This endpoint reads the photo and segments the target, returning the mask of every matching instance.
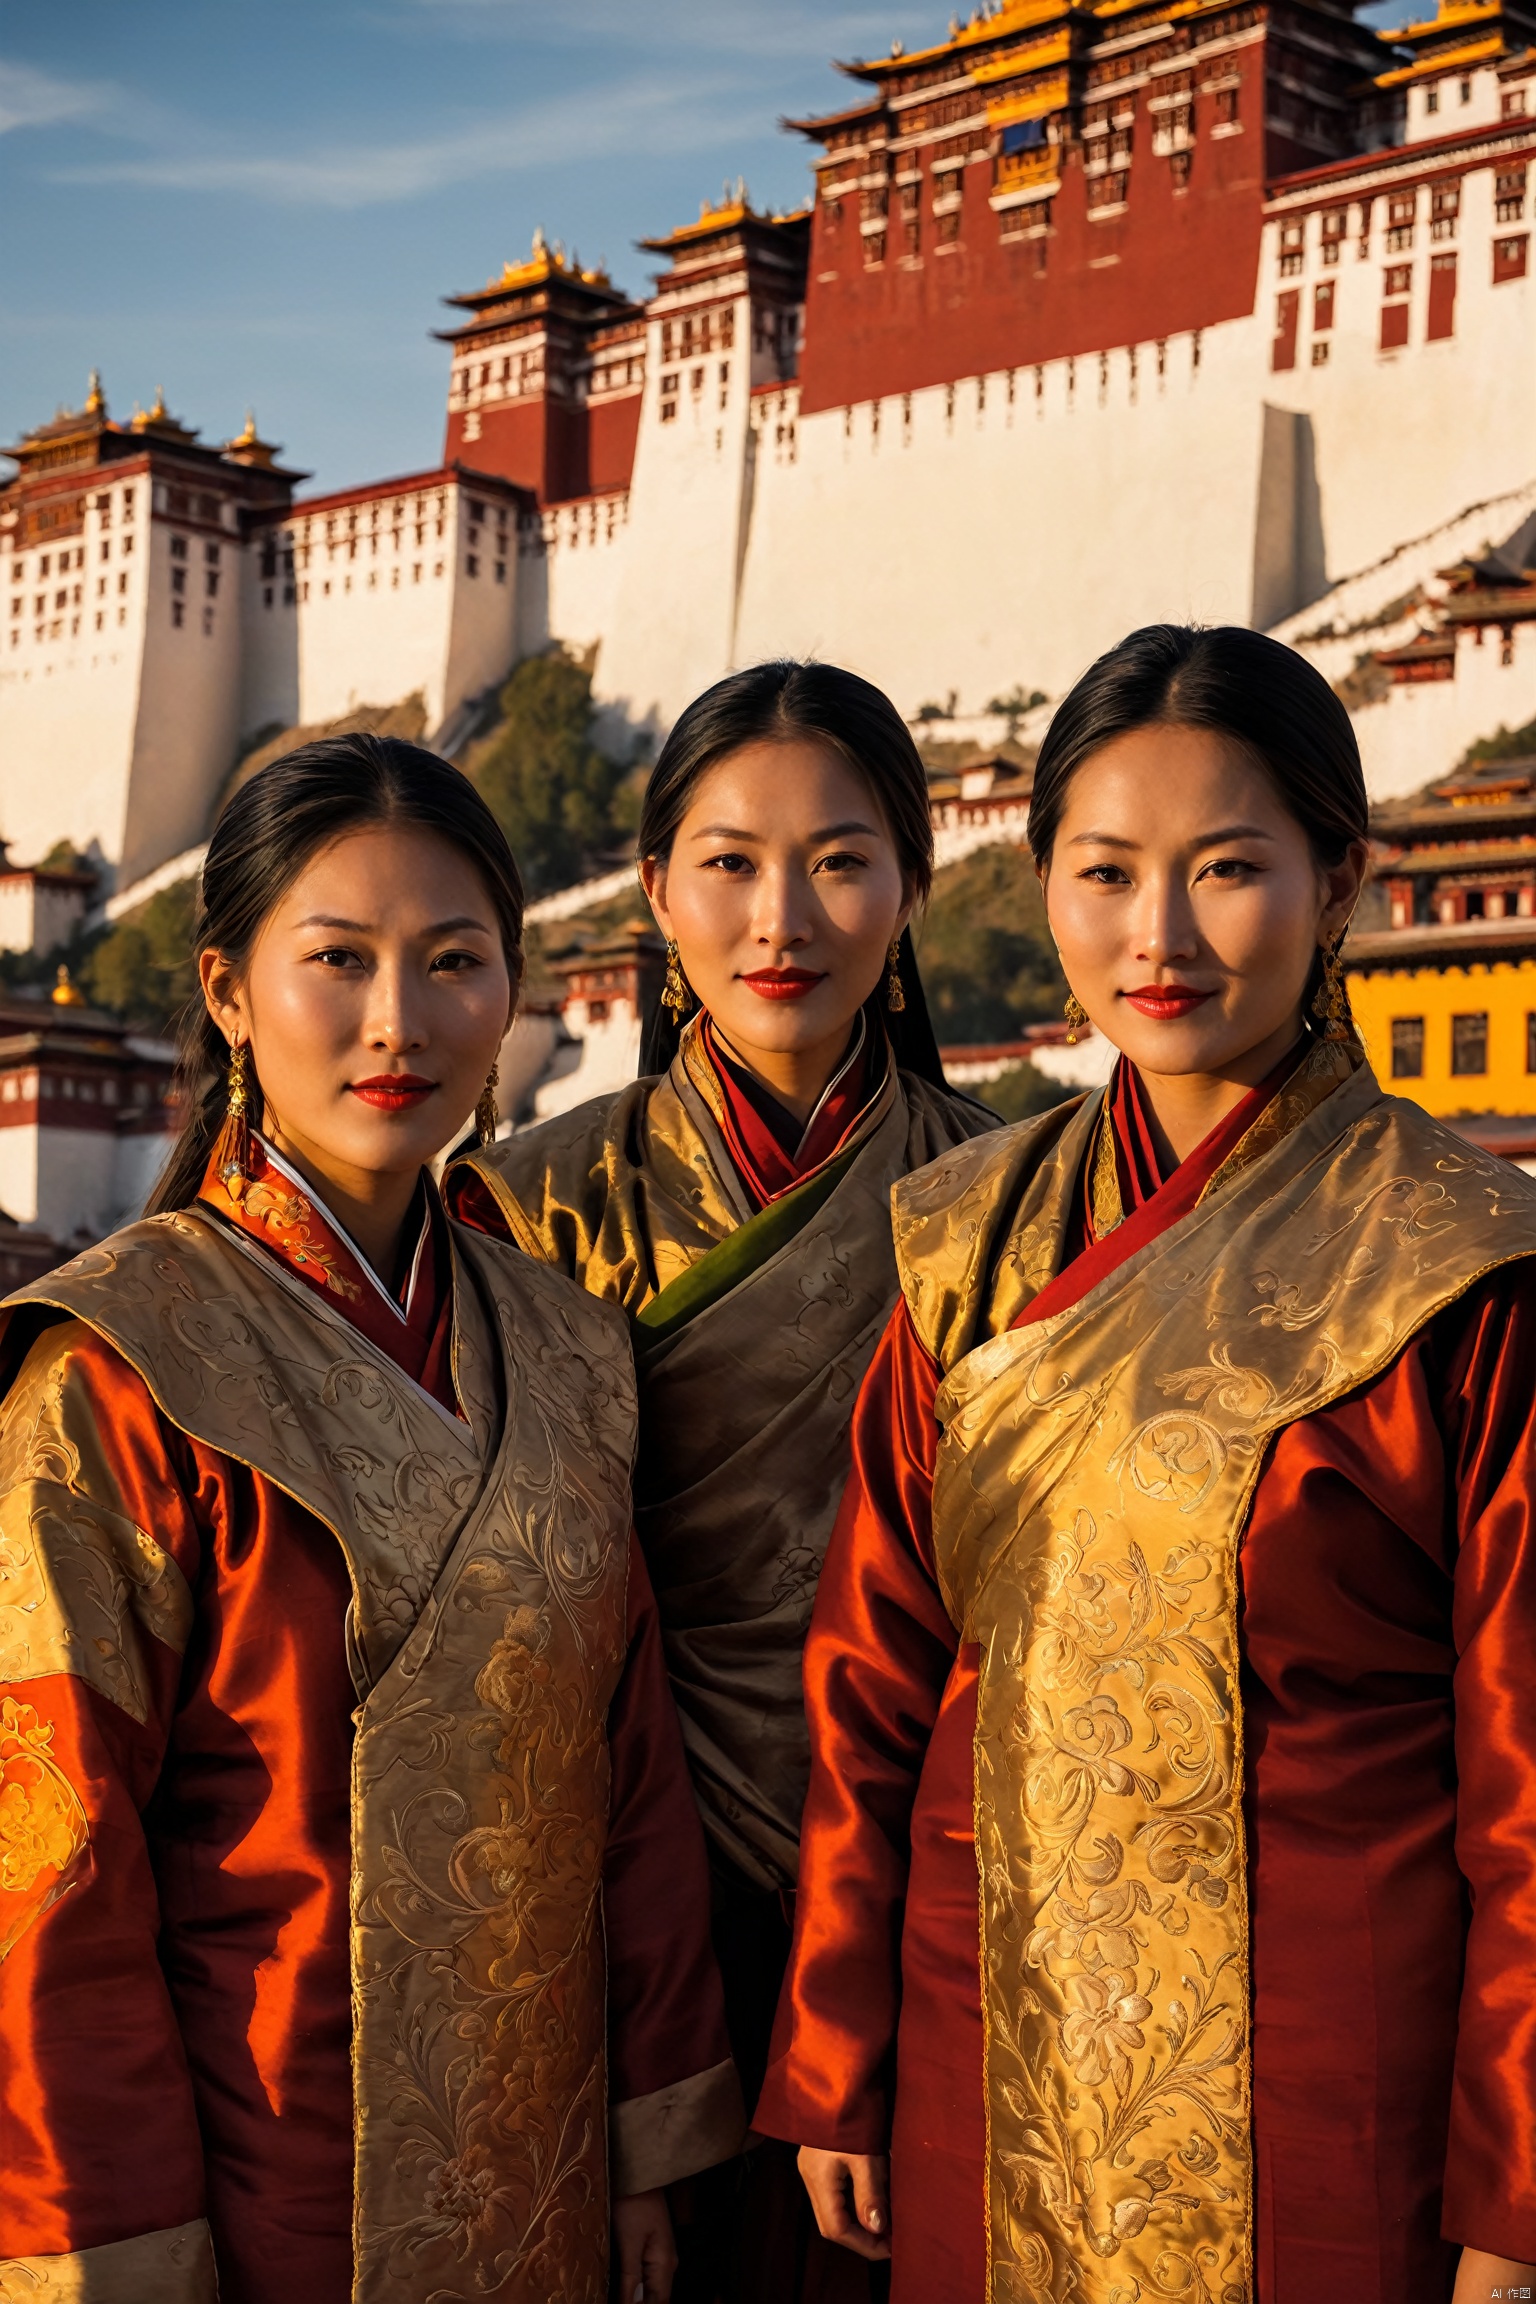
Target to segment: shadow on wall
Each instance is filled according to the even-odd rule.
[[[1265,404],[1263,408],[1255,530],[1251,624],[1263,632],[1322,596],[1329,588],[1313,425],[1310,415]]]

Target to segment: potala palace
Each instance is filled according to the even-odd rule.
[[[69,840],[123,890],[197,843],[240,751],[254,736],[421,694],[431,739],[450,749],[470,710],[520,655],[559,640],[594,653],[597,693],[618,721],[657,728],[728,666],[786,650],[845,661],[888,688],[906,712],[952,695],[965,715],[1018,688],[1058,695],[1097,649],[1152,617],[1241,620],[1274,630],[1316,658],[1353,705],[1376,798],[1412,791],[1450,767],[1468,740],[1536,711],[1536,290],[1529,259],[1536,124],[1536,20],[1515,0],[1444,0],[1434,20],[1380,36],[1330,0],[1004,0],[920,51],[847,64],[848,108],[796,124],[815,170],[812,203],[794,214],[759,214],[744,193],[653,240],[654,292],[641,303],[544,243],[484,287],[450,298],[446,439],[431,469],[310,497],[254,427],[219,447],[156,406],[118,422],[100,391],[19,441],[0,511],[0,831],[18,860]]]

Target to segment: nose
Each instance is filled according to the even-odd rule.
[[[778,866],[771,866],[759,872],[755,882],[751,931],[754,939],[770,957],[802,948],[811,940],[814,925],[803,877]]]
[[[423,1007],[408,970],[393,959],[383,959],[375,969],[363,1034],[367,1046],[392,1054],[402,1054],[423,1048],[428,1038]]]
[[[1137,902],[1134,939],[1138,959],[1156,970],[1196,959],[1201,941],[1185,876],[1171,873],[1165,876],[1149,876],[1143,883]]]

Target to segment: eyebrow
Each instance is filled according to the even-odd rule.
[[[322,915],[308,915],[297,924],[300,929],[321,928],[367,934],[377,933],[377,925],[336,916]],[[461,915],[434,924],[421,932],[427,939],[466,929],[476,929],[491,933],[485,921],[470,915]]]
[[[880,837],[879,827],[860,820],[849,820],[816,830],[810,836],[810,844],[816,844],[834,838],[857,833],[872,837]],[[717,837],[759,844],[771,835],[719,824],[701,827],[692,837],[698,839]]]
[[[1238,839],[1272,841],[1275,835],[1261,827],[1249,824],[1238,824],[1220,828],[1201,835],[1189,845],[1195,848],[1207,848]],[[1125,850],[1138,850],[1145,844],[1103,831],[1089,830],[1072,836],[1069,846],[1095,845]]]

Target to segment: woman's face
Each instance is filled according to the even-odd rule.
[[[376,825],[345,834],[313,858],[269,915],[240,977],[216,952],[203,956],[203,982],[210,1010],[227,1037],[248,1041],[265,1102],[264,1132],[278,1150],[296,1155],[306,1170],[354,1190],[383,1175],[410,1175],[462,1132],[510,1022],[513,989],[488,888],[473,864],[449,841],[419,828]]]
[[[746,1054],[808,1052],[825,1044],[840,1052],[857,1011],[883,977],[888,949],[912,911],[894,841],[871,789],[838,750],[811,740],[750,743],[717,763],[700,780],[666,862],[648,860],[641,872],[662,931],[677,942],[681,966],[695,994],[734,1045]]]
[[[1268,775],[1237,746],[1213,731],[1159,724],[1121,736],[1090,757],[1072,778],[1044,880],[1048,916],[1069,984],[1096,1027],[1141,1069],[1156,1074],[1221,1074],[1253,1054],[1277,1063],[1301,1028],[1303,993],[1318,945],[1342,931],[1358,895],[1367,854],[1362,841],[1338,868],[1322,869]]]

